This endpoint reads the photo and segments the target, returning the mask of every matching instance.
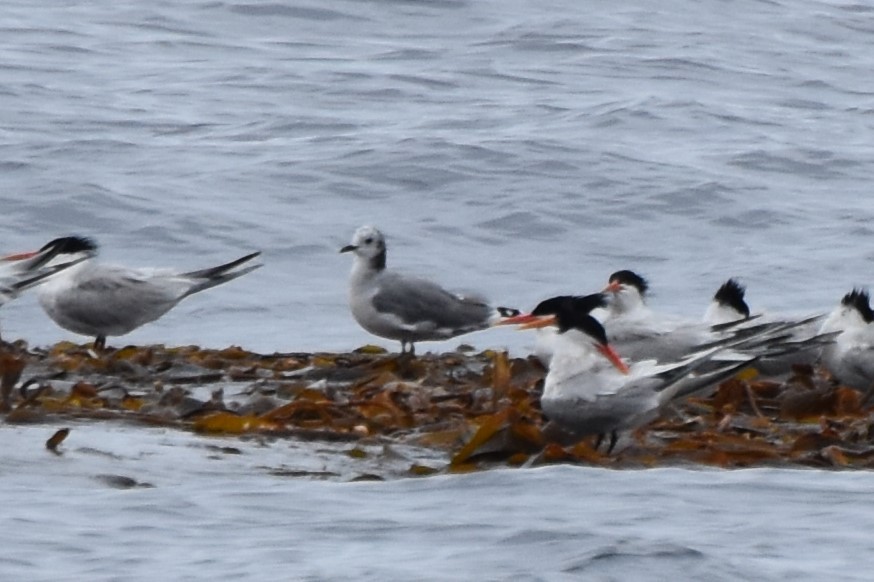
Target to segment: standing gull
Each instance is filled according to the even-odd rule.
[[[54,240],[45,246],[58,245],[60,249],[55,260],[82,257],[87,259],[52,278],[38,288],[39,301],[47,314],[61,327],[75,333],[95,337],[94,348],[101,351],[105,346],[106,337],[124,335],[145,324],[158,319],[186,297],[242,276],[261,266],[256,264],[236,269],[261,254],[256,252],[219,266],[201,270],[181,273],[172,269],[130,268],[101,264],[92,258],[97,252],[97,246],[91,239],[72,236]]]
[[[414,342],[443,340],[489,327],[505,316],[518,312],[504,308],[493,308],[481,297],[454,294],[427,280],[402,274],[386,269],[386,246],[383,234],[373,226],[362,226],[354,233],[351,243],[341,249],[340,253],[353,252],[355,257],[348,288],[350,306],[354,319],[368,332],[381,337],[401,341],[402,353],[414,353]]]

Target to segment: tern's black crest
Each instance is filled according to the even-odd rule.
[[[874,312],[871,308],[869,295],[868,291],[861,289],[854,289],[842,298],[842,305],[855,308],[860,314],[866,323],[871,323],[874,319]]]
[[[622,284],[631,285],[637,288],[641,296],[645,295],[649,288],[649,285],[645,278],[630,270],[621,270],[610,275],[608,281],[612,282],[616,281]]]
[[[557,324],[558,322],[559,333],[564,333],[572,329],[578,330],[588,335],[602,345],[607,345],[608,341],[605,329],[600,322],[587,313],[584,313],[568,305],[564,305],[556,314]]]
[[[596,293],[585,296],[559,296],[547,299],[539,303],[532,312],[532,315],[556,315],[563,309],[576,311],[581,314],[587,315],[594,309],[607,306],[607,297],[602,293]]]
[[[745,287],[735,279],[731,278],[724,283],[717,291],[714,296],[714,300],[720,304],[731,308],[741,314],[747,319],[750,315],[750,310],[744,298],[745,294]]]
[[[581,331],[596,340],[599,344],[604,345],[608,343],[606,332],[601,324],[590,315],[591,310],[601,307],[606,307],[607,303],[606,297],[602,292],[585,296],[558,296],[543,301],[532,311],[532,315],[555,315],[560,334],[574,328]]]
[[[93,252],[97,250],[97,245],[93,240],[86,237],[76,236],[69,236],[55,239],[44,245],[39,251],[47,250],[51,248],[56,248],[59,255],[64,254],[74,254],[82,252]]]

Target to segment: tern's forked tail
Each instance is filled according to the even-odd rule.
[[[193,294],[230,281],[263,266],[261,263],[251,265],[241,269],[234,269],[237,267],[259,256],[262,252],[258,251],[247,255],[225,264],[210,268],[184,273],[180,276],[192,279],[198,281],[186,294],[186,296]]]

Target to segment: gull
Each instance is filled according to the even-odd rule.
[[[349,303],[353,317],[367,331],[377,336],[401,341],[401,353],[414,354],[414,342],[444,340],[490,327],[509,315],[518,314],[518,311],[502,307],[494,308],[482,297],[452,293],[428,280],[399,273],[386,268],[386,245],[384,236],[376,227],[362,226],[354,233],[351,243],[341,249],[341,253],[351,252],[355,255],[348,290]]]
[[[48,280],[37,289],[39,301],[44,310],[60,327],[75,333],[95,337],[94,350],[104,350],[107,336],[120,336],[159,318],[188,296],[227,282],[259,268],[261,263],[237,269],[241,265],[259,256],[260,252],[252,253],[225,264],[201,270],[181,273],[173,269],[132,268],[102,264],[96,260],[97,246],[91,239],[77,236],[70,236],[53,240],[44,247],[55,245],[59,247],[56,259],[84,259]]]

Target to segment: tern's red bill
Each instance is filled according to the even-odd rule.
[[[606,357],[618,370],[624,374],[629,374],[629,368],[614,349],[609,345],[598,345],[597,347],[598,351]]]
[[[37,255],[39,251],[32,251],[30,252],[25,252],[7,255],[0,258],[0,260],[9,261],[16,261],[28,259],[33,257]]]

